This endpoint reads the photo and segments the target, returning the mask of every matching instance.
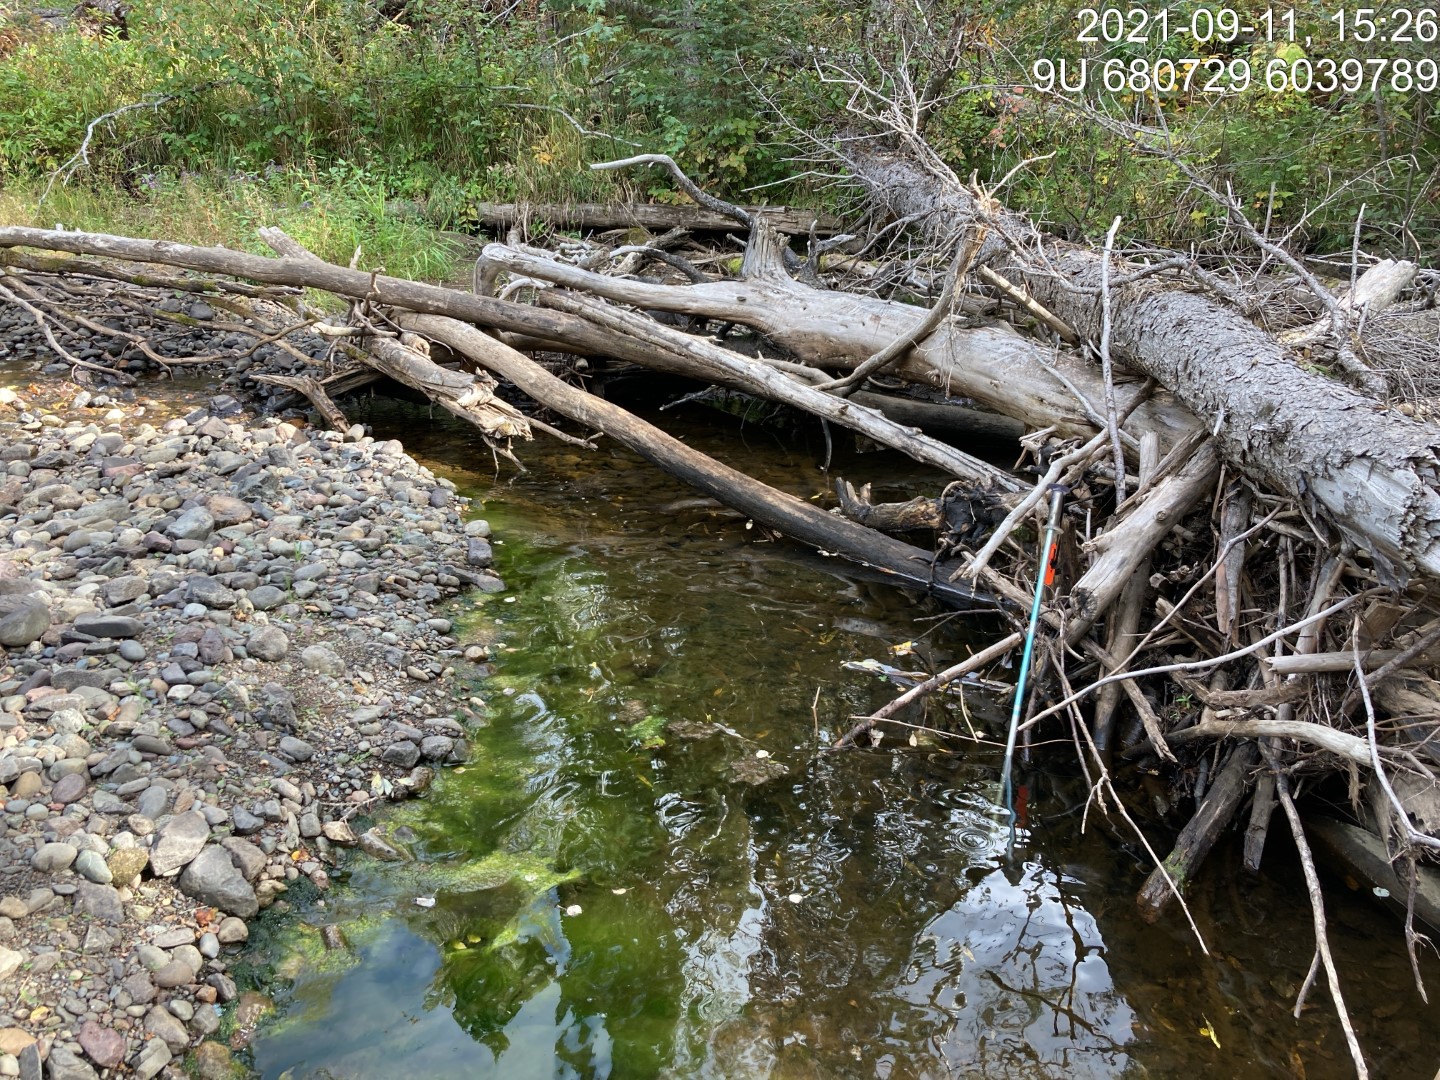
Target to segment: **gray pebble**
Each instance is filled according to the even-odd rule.
[[[248,598],[256,610],[267,611],[274,609],[284,602],[285,596],[284,591],[272,585],[261,585],[249,591]]]
[[[55,873],[67,869],[76,861],[77,849],[67,844],[55,842],[50,842],[41,846],[32,857],[31,864],[34,869],[43,873]]]
[[[281,737],[278,747],[280,753],[296,762],[305,762],[314,757],[315,750],[307,741],[291,736]]]
[[[322,645],[311,645],[302,650],[300,654],[300,662],[308,670],[334,676],[342,675],[346,668],[346,663],[332,648]]]
[[[99,884],[107,885],[111,883],[113,876],[102,855],[92,850],[87,849],[79,852],[75,860],[75,867],[78,873],[90,881]]]
[[[386,747],[382,754],[382,759],[385,763],[405,768],[413,767],[418,761],[420,756],[420,749],[413,742],[406,740],[401,740]]]
[[[283,660],[289,652],[290,644],[288,636],[276,626],[264,626],[256,629],[247,640],[246,645],[247,653],[256,659],[271,662]]]

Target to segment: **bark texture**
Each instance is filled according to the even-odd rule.
[[[1298,365],[1272,337],[1214,298],[1145,279],[1113,290],[1111,348],[1125,364],[1156,379],[1210,427],[1226,460],[1285,494],[1300,497],[1369,555],[1386,579],[1401,580],[1410,572],[1440,573],[1440,428],[1388,412],[1381,403]],[[1023,283],[1037,299],[1085,337],[1099,341],[1101,325],[1101,256],[1041,235],[1019,214],[987,212],[967,190],[924,170],[909,160],[872,151],[856,153],[851,162],[876,203],[895,216],[916,218],[915,225],[938,241],[985,220],[992,236],[981,256],[1010,280]]]
[[[572,204],[480,203],[475,213],[482,224],[505,227],[529,221],[543,221],[561,228],[580,229],[606,229],[640,227],[651,230],[682,228],[695,231],[730,231],[739,227],[732,217],[703,207],[654,204]],[[841,231],[841,220],[832,215],[782,207],[745,207],[752,214],[762,213],[778,232],[806,235],[813,229],[817,236],[829,236]]]

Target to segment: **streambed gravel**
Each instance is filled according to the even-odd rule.
[[[468,727],[482,721],[483,701],[460,697],[457,680],[488,654],[458,641],[442,605],[465,589],[500,592],[484,520],[464,521],[465,501],[393,442],[376,442],[359,427],[338,434],[252,415],[234,398],[220,394],[181,416],[142,400],[126,402],[58,379],[19,388],[0,375],[0,1062],[0,1076],[78,1080],[100,1076],[183,1076],[182,1061],[204,1078],[234,1075],[238,1067],[219,1031],[227,1008],[239,1041],[255,1013],[228,973],[257,915],[299,884],[322,891],[349,848],[384,844],[351,824],[382,800],[424,792],[436,768],[466,760]]]

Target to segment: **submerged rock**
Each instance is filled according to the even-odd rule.
[[[358,839],[358,844],[361,850],[375,858],[385,861],[410,861],[412,857],[409,852],[386,837],[376,829],[372,828],[361,834]]]
[[[736,780],[747,785],[758,786],[786,776],[790,771],[788,767],[770,757],[751,756],[738,759],[730,764],[731,772]]]
[[[217,1042],[207,1040],[194,1050],[194,1061],[196,1073],[200,1080],[232,1080],[243,1073],[234,1060],[229,1049]]]

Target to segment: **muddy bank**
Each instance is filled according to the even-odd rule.
[[[489,566],[488,525],[464,519],[467,502],[392,442],[376,442],[357,427],[342,435],[255,416],[224,394],[178,416],[143,398],[127,401],[56,379],[42,386],[6,384],[0,371],[0,911],[0,1075],[77,1079],[103,1075],[178,1076],[192,1047],[201,1076],[224,1076],[237,1069],[220,1037],[223,1009],[238,996],[229,969],[249,938],[249,921],[296,889],[322,892],[349,847],[374,845],[352,822],[388,800],[425,790],[436,768],[468,757],[467,729],[481,703],[454,700],[451,676],[485,654],[459,645],[440,606],[464,589],[503,590]]]

